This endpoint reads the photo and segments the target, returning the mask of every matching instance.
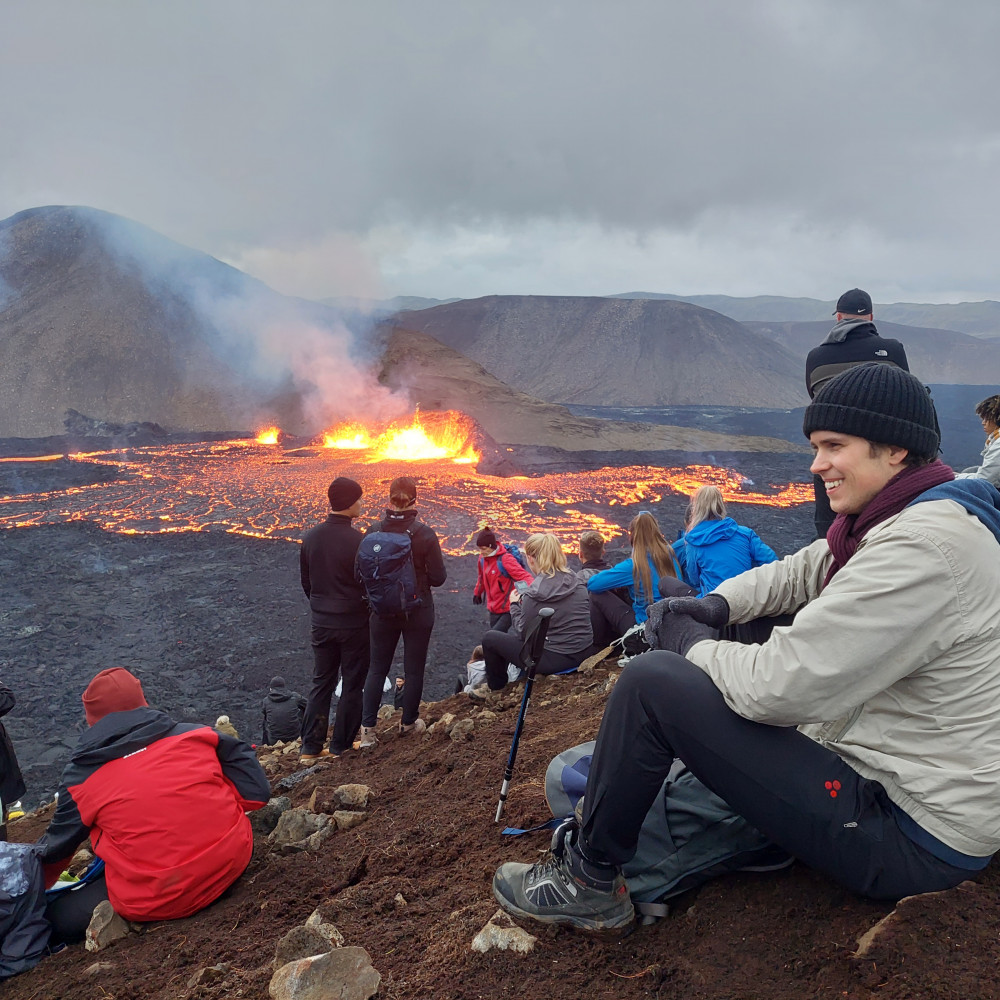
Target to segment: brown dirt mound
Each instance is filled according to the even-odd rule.
[[[315,787],[361,781],[376,792],[367,821],[328,840],[318,853],[284,854],[259,840],[249,870],[225,897],[191,919],[153,924],[97,955],[72,947],[5,985],[4,999],[161,1000],[180,997],[267,998],[275,943],[286,931],[303,922],[316,907],[342,931],[347,944],[364,946],[382,977],[381,998],[497,998],[529,994],[560,1000],[578,997],[799,1000],[805,996],[890,999],[996,997],[1000,882],[995,865],[954,891],[910,899],[862,959],[853,957],[859,937],[891,911],[891,905],[864,901],[799,865],[778,874],[726,876],[680,902],[669,918],[626,934],[586,935],[564,929],[525,925],[539,940],[531,954],[472,953],[470,941],[497,908],[490,886],[495,867],[507,859],[529,860],[548,845],[546,833],[506,839],[492,820],[517,713],[516,701],[493,720],[478,720],[471,740],[455,743],[443,733],[398,737],[394,719],[379,724],[381,742],[375,750],[331,761],[288,793],[294,805],[306,805]],[[590,676],[540,679],[528,714],[505,820],[525,828],[548,818],[542,782],[547,762],[560,750],[594,736],[603,711],[606,667]],[[476,719],[483,711],[461,695],[425,708],[429,723],[446,711]],[[44,813],[12,824],[13,839],[33,840],[48,820]],[[210,985],[189,988],[188,981],[200,968],[226,962],[230,971]],[[275,762],[273,783],[299,768],[294,752]],[[111,967],[85,974],[98,960]]]

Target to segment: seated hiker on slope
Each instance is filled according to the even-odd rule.
[[[485,634],[482,641],[487,682],[491,691],[500,691],[509,683],[508,668],[509,664],[524,667],[518,660],[526,629],[542,607],[549,607],[555,610],[549,625],[543,652],[537,667],[537,674],[552,674],[574,669],[593,651],[588,597],[585,584],[577,575],[567,569],[566,557],[556,536],[548,532],[530,535],[525,544],[525,551],[534,579],[523,595],[516,592],[511,595],[512,630],[508,633],[492,630]]]
[[[695,493],[690,505],[684,533],[675,549],[682,567],[684,578],[702,596],[712,591],[720,583],[749,569],[775,561],[777,557],[773,550],[762,542],[758,535],[750,528],[738,525],[727,513],[725,502],[720,491],[714,486],[703,486]]]
[[[634,913],[619,867],[633,856],[644,817],[678,756],[701,783],[727,803],[733,815],[800,860],[866,897],[886,899],[951,888],[985,866],[1000,845],[1000,595],[996,586],[1000,533],[1000,492],[982,480],[953,481],[953,471],[937,459],[940,434],[932,402],[920,381],[897,367],[875,364],[852,368],[828,382],[805,411],[804,430],[814,448],[813,472],[822,477],[837,517],[827,536],[786,558],[728,580],[703,599],[671,599],[656,638],[661,648],[636,658],[625,668],[606,705],[587,782],[580,828],[573,821],[556,832],[552,861],[537,865],[505,864],[496,873],[493,892],[504,908],[517,915],[597,929],[624,926]],[[754,617],[794,611],[797,617],[759,646],[717,641],[714,629]]]
[[[631,557],[590,577],[587,581],[596,644],[602,648],[623,635],[636,624],[646,622],[648,606],[663,597],[692,595],[695,591],[679,579],[680,571],[672,548],[663,535],[653,515],[644,511],[634,517],[629,525],[629,535],[632,551]],[[631,598],[631,604],[624,604],[612,591],[625,587]]]
[[[983,400],[977,404],[975,410],[981,421],[987,436],[982,455],[982,463],[977,467],[970,467],[957,474],[956,479],[975,478],[986,480],[996,486],[1000,486],[1000,395],[994,395]]]
[[[0,840],[6,840],[6,828],[7,818],[10,808],[25,794],[25,786],[13,746],[3,724],[0,722]],[[15,706],[15,699],[12,691],[4,684],[0,682],[0,717],[5,715]]]
[[[510,596],[515,591],[517,582],[532,583],[532,574],[498,541],[494,532],[488,526],[478,533],[476,543],[479,553],[477,576],[473,597],[473,604],[481,604],[485,601],[490,617],[490,629],[507,633],[511,627]]]
[[[280,741],[291,742],[299,737],[306,706],[306,699],[299,693],[288,689],[284,676],[275,676],[270,680],[268,696],[263,700],[262,744],[270,746]]]
[[[71,914],[49,913],[55,940],[82,940],[93,909],[102,899],[109,899],[115,911],[129,921],[150,921],[186,917],[209,905],[240,876],[250,862],[254,839],[246,813],[264,806],[270,797],[270,785],[250,746],[207,726],[178,723],[164,713],[148,706],[139,679],[121,667],[100,671],[82,695],[88,726],[62,776],[55,814],[38,844],[48,886],[52,886],[80,843],[89,835],[95,854],[106,863],[105,875],[74,895]]]

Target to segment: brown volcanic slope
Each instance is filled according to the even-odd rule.
[[[5,291],[0,314],[0,436],[37,436],[62,432],[63,413],[68,407],[114,421],[149,420],[186,427],[224,429],[239,420],[234,373],[208,351],[200,322],[182,302],[165,303],[147,288],[140,273],[124,271],[102,238],[104,214],[70,207],[23,211],[0,224],[0,285]]]
[[[692,451],[789,452],[802,450],[786,440],[754,436],[730,436],[684,427],[600,420],[574,416],[563,406],[547,403],[510,388],[473,361],[426,334],[397,328],[386,338],[380,380],[393,388],[407,390],[415,403],[428,410],[458,409],[473,416],[496,441],[505,444],[525,444],[556,447],[569,451]]]
[[[943,329],[930,329],[880,321],[876,318],[875,325],[882,336],[898,340],[903,343],[911,371],[925,382],[941,384],[972,385],[994,385],[1000,382],[1000,342]],[[775,341],[803,362],[810,349],[821,343],[833,325],[828,322],[745,322],[747,327]]]
[[[617,406],[658,406],[692,404],[770,407],[793,407],[805,403],[801,362],[767,338],[722,315],[687,303],[665,300],[629,300],[593,297],[490,296],[397,315],[398,325],[430,335],[476,361],[507,384],[551,402]]]

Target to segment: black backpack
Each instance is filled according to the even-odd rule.
[[[417,592],[417,582],[412,553],[412,535],[408,529],[405,533],[376,530],[365,535],[360,544],[356,559],[357,574],[364,586],[370,608],[377,616],[384,617],[409,613],[421,606],[422,602]]]

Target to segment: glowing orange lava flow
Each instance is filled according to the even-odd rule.
[[[625,539],[629,519],[642,508],[655,510],[669,539],[674,537],[683,520],[683,498],[705,483],[718,486],[729,503],[791,508],[813,501],[812,481],[754,484],[741,471],[704,465],[677,467],[632,466],[504,479],[483,474],[449,459],[429,460],[414,468],[413,459],[377,462],[360,450],[317,449],[294,452],[248,447],[246,440],[139,448],[69,457],[70,462],[114,467],[119,475],[83,485],[0,497],[0,529],[89,520],[108,530],[131,534],[197,531],[224,531],[259,537],[294,540],[328,514],[327,487],[336,476],[354,477],[364,488],[362,528],[376,521],[387,498],[388,483],[397,475],[411,475],[419,479],[419,516],[437,531],[444,551],[456,555],[473,553],[475,536],[484,523],[499,527],[505,538],[520,543],[533,531],[553,531],[569,551],[583,530],[596,529],[609,541]],[[764,538],[779,549],[778,538]]]
[[[355,421],[341,423],[323,434],[323,447],[336,449],[363,451],[369,453],[360,459],[367,463],[390,461],[425,461],[448,460],[457,464],[475,464],[481,457],[472,440],[474,428],[473,422],[465,414],[455,411],[422,415],[417,411],[409,423],[393,423],[380,429],[367,427]]]
[[[270,445],[277,444],[279,440],[280,428],[272,426],[260,432],[256,437],[256,442],[260,444]]]

